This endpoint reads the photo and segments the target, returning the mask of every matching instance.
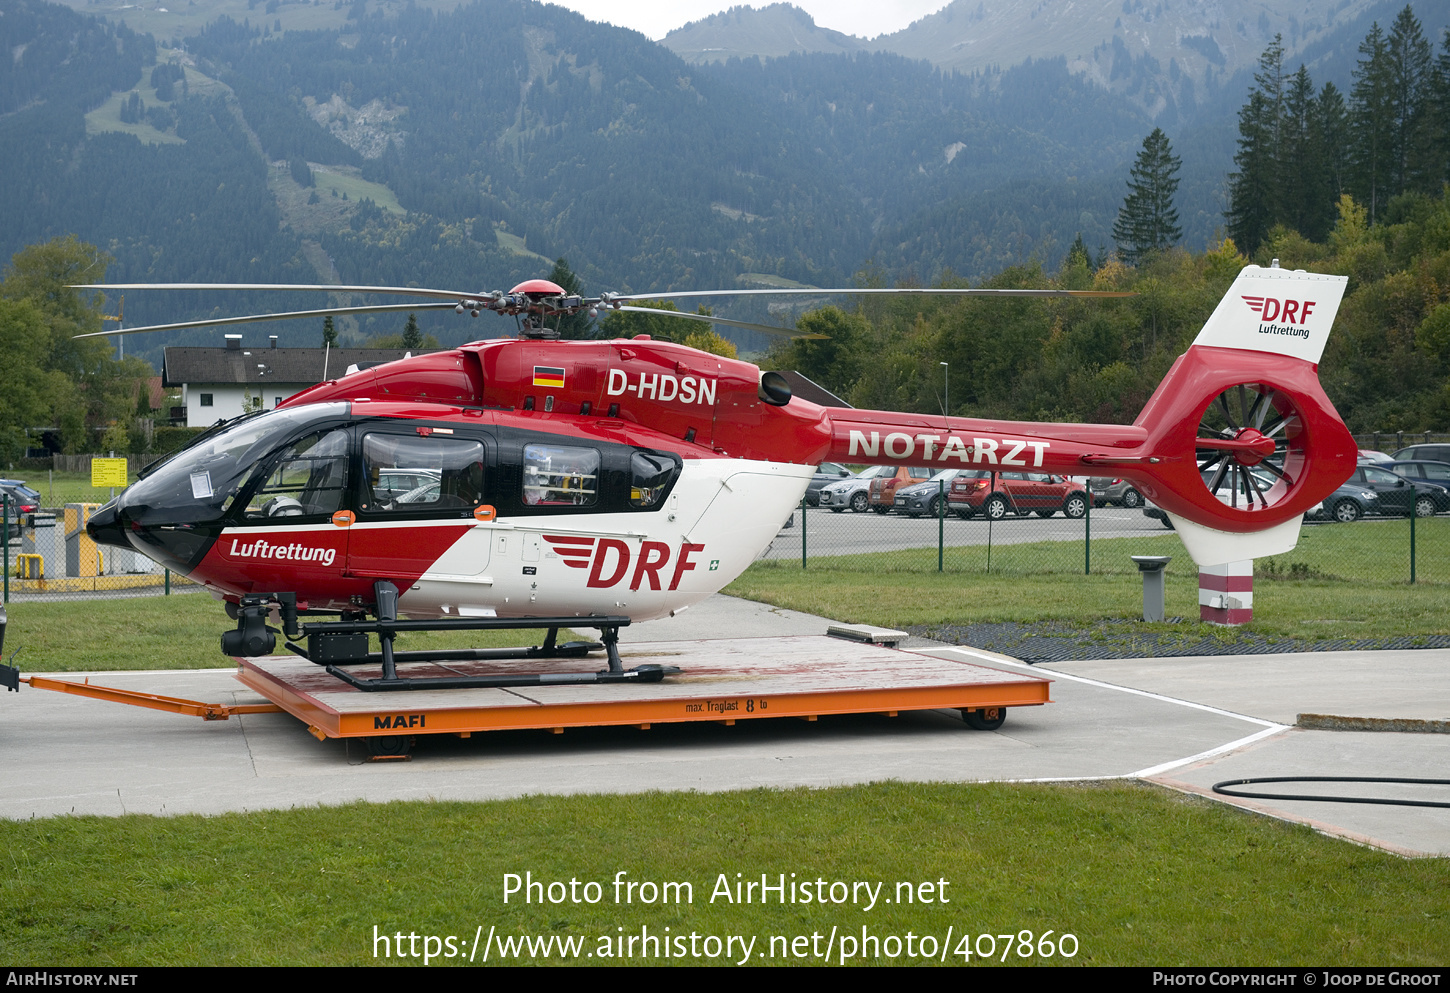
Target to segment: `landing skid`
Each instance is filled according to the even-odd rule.
[[[632,623],[628,616],[531,617],[527,618],[467,617],[399,621],[397,614],[398,589],[390,582],[379,581],[374,585],[376,619],[350,618],[333,622],[311,622],[298,626],[295,596],[277,595],[289,652],[323,667],[330,675],[363,692],[488,688],[596,683],[651,683],[681,671],[675,666],[647,665],[625,670],[618,651],[618,629]],[[398,663],[423,662],[447,668],[446,663],[492,660],[581,658],[601,649],[606,653],[608,669],[597,672],[557,672],[399,677]],[[392,646],[398,633],[416,631],[546,629],[543,644],[527,648],[439,650],[396,652]],[[274,641],[263,620],[274,601],[268,594],[244,598],[238,611],[238,629],[223,636],[223,650],[230,654],[260,655],[254,646],[270,650]],[[557,642],[558,630],[567,627],[589,627],[601,631],[600,642]],[[361,680],[340,667],[368,664],[381,667],[381,677]],[[378,636],[381,652],[369,652],[369,634]],[[306,649],[294,641],[306,637]],[[239,646],[250,650],[231,651]]]

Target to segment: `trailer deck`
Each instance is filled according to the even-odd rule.
[[[813,720],[823,715],[957,709],[972,726],[995,727],[1005,716],[1004,708],[1048,703],[1050,680],[966,662],[821,636],[631,644],[620,648],[626,666],[678,666],[682,672],[655,683],[546,685],[502,688],[430,689],[382,693],[360,692],[308,661],[290,656],[239,659],[238,680],[305,723],[316,738],[362,738],[375,755],[406,755],[415,736],[429,734],[469,735],[489,730],[546,729],[561,733],[565,728],[691,722],[733,723],[743,720],[789,717]],[[400,678],[539,672],[539,660],[490,660],[465,662],[415,662],[397,666]],[[554,662],[560,672],[591,672],[601,660],[583,659]],[[351,666],[358,678],[369,678],[377,666]]]

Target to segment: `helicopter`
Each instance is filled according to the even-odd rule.
[[[766,548],[823,461],[1122,476],[1168,514],[1199,567],[1285,552],[1295,546],[1303,513],[1338,487],[1354,468],[1358,448],[1318,382],[1317,367],[1347,279],[1252,265],[1244,269],[1132,425],[1021,422],[820,406],[795,396],[780,373],[650,337],[560,341],[550,317],[623,309],[781,334],[781,329],[699,314],[637,307],[642,300],[729,295],[932,293],[985,296],[1124,296],[1106,291],[953,289],[733,290],[582,297],[540,278],[489,294],[374,286],[238,284],[113,284],[79,289],[251,289],[402,294],[429,302],[319,309],[126,329],[124,333],[339,314],[445,308],[476,317],[484,311],[516,317],[519,334],[406,358],[315,385],[266,410],[218,424],[162,460],[91,517],[86,530],[97,543],[134,549],[211,590],[237,624],[222,636],[222,652],[234,656],[272,655],[280,632],[288,649],[365,691],[590,681],[658,681],[669,667],[623,668],[617,649],[619,627],[679,612],[728,585]],[[602,646],[591,642],[556,643],[557,631],[570,626],[599,629],[609,668],[599,673],[520,672],[416,678],[398,675],[402,661],[579,657]],[[544,644],[530,649],[393,652],[399,631],[492,628],[547,628]],[[358,679],[348,665],[381,664],[381,678]]]

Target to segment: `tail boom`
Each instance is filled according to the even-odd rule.
[[[1180,357],[1133,425],[1041,424],[832,408],[823,411],[832,435],[828,457],[841,462],[1045,472],[1069,475],[1110,474],[1131,479],[1141,492],[1171,516],[1198,564],[1208,565],[1282,552],[1295,546],[1303,514],[1332,493],[1352,473],[1358,447],[1319,383],[1317,365],[1345,288],[1346,278],[1248,266],[1242,271],[1189,350]]]

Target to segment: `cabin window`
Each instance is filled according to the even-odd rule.
[[[360,509],[372,513],[442,512],[446,517],[456,513],[470,513],[485,500],[485,447],[480,441],[461,438],[380,434],[366,434],[363,440],[363,461],[368,483]]]
[[[541,445],[527,445],[524,449],[523,482],[523,503],[528,506],[566,506],[584,508],[598,506],[601,457],[597,449]]]
[[[349,451],[349,437],[346,429],[339,428],[309,435],[286,448],[274,463],[263,485],[252,494],[244,514],[247,520],[328,515],[342,508],[347,490]]]
[[[629,497],[630,506],[643,509],[657,507],[679,473],[679,463],[671,456],[649,452],[635,452],[631,458],[631,481]]]
[[[209,393],[201,393],[200,396],[199,405],[203,407],[209,407],[213,406],[213,394]]]

